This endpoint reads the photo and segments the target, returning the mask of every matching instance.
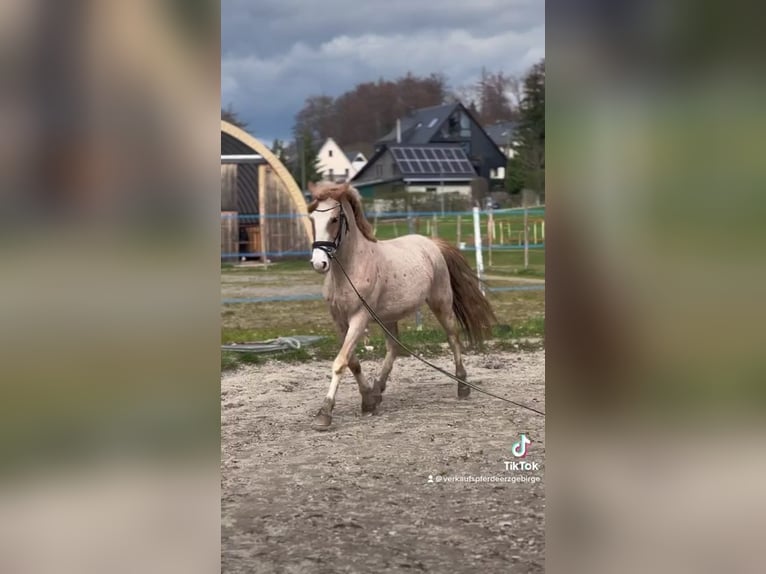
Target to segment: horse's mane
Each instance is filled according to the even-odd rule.
[[[366,239],[373,242],[377,241],[373,233],[373,230],[371,225],[364,215],[361,199],[358,191],[347,183],[339,184],[333,182],[321,181],[316,184],[310,182],[308,187],[313,199],[308,206],[309,213],[313,212],[316,208],[319,202],[330,198],[340,202],[344,199],[348,201],[354,215],[355,222],[357,227]]]

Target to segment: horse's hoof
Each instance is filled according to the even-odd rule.
[[[457,395],[459,399],[464,399],[469,397],[471,392],[471,387],[462,383],[458,383]]]
[[[319,412],[315,417],[313,424],[313,428],[318,431],[324,431],[328,430],[331,426],[332,422],[332,416],[323,412]]]

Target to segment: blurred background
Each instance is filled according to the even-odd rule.
[[[209,2],[32,1],[0,4],[3,83],[0,92],[0,389],[0,570],[4,572],[205,572],[218,569],[219,541],[220,196],[219,5]],[[549,82],[546,211],[548,406],[548,569],[569,572],[762,572],[764,564],[763,429],[764,374],[764,214],[765,89],[758,10],[749,4],[676,1],[621,2],[568,0],[547,3]]]
[[[3,79],[0,100],[0,338],[0,566],[2,572],[167,572],[214,571],[218,568],[219,305],[218,266],[219,4],[205,1],[12,1],[0,4]]]
[[[546,324],[548,431],[548,569],[566,572],[646,572],[763,571],[766,556],[754,532],[763,532],[766,502],[758,485],[764,484],[763,419],[765,374],[764,337],[766,270],[762,263],[766,236],[766,171],[762,157],[766,144],[765,89],[757,9],[744,3],[674,2],[547,2],[547,52],[549,79],[547,165],[548,280]]]

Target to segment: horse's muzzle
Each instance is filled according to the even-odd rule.
[[[320,249],[314,249],[312,254],[311,263],[314,270],[320,273],[325,273],[329,271],[330,267],[330,261],[328,256],[326,252]]]

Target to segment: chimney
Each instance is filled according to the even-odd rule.
[[[396,141],[397,143],[401,143],[401,120],[397,118],[396,125]]]

